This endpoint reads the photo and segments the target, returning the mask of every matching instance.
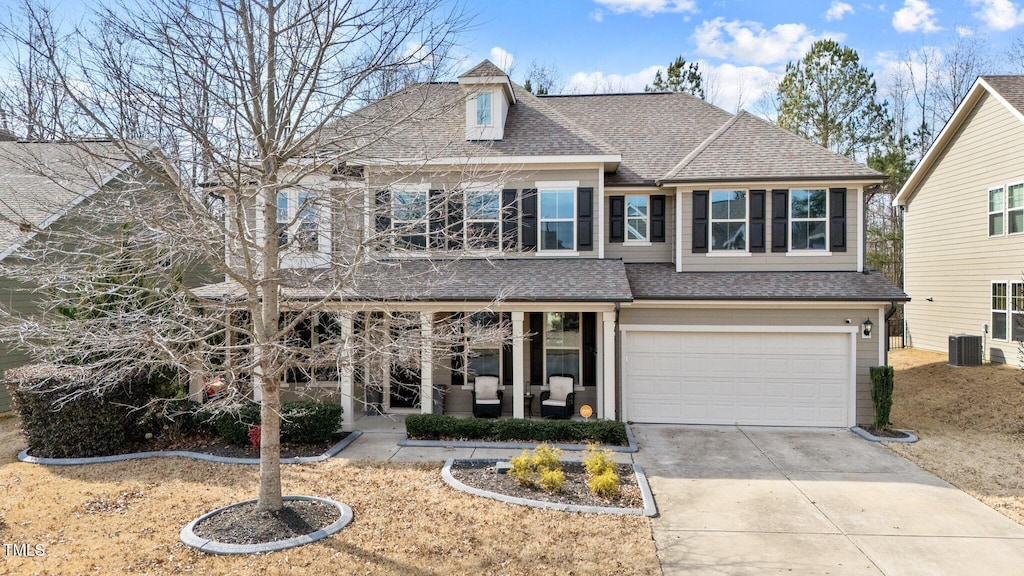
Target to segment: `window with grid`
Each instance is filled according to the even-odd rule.
[[[648,240],[649,221],[649,214],[648,205],[649,197],[646,195],[630,195],[626,197],[626,241],[645,242]]]
[[[791,250],[825,250],[828,246],[828,195],[825,189],[795,189],[790,191],[791,201]]]
[[[747,213],[747,193],[743,190],[712,190],[710,194],[711,205],[710,216],[711,241],[710,245],[711,251],[740,250],[747,251],[746,223]]]
[[[575,204],[576,196],[575,190],[565,189],[543,189],[539,191],[540,199],[540,219],[541,250],[563,250],[570,251],[575,250],[576,208]]]
[[[465,245],[470,249],[485,250],[497,250],[500,246],[501,229],[500,222],[500,195],[498,191],[467,191],[466,194]]]
[[[1002,187],[990,189],[988,194],[989,198],[988,204],[989,212],[988,220],[989,228],[989,236],[1002,236],[1004,233],[1004,191]]]
[[[545,313],[545,335],[544,339],[545,359],[545,372],[546,378],[563,375],[571,376],[577,385],[581,383],[581,322],[580,313],[576,312],[566,313]]]
[[[1004,282],[993,282],[991,286],[991,300],[992,338],[999,340],[1007,340],[1007,284]]]
[[[392,202],[392,226],[395,233],[396,248],[426,250],[428,229],[427,214],[427,200],[428,194],[426,190],[420,191],[394,191]]]
[[[1018,341],[1024,340],[1024,282],[1011,282],[1010,305],[1010,326],[1009,331],[1013,340]]]

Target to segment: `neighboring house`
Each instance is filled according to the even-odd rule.
[[[985,358],[998,363],[1021,363],[1018,341],[1024,338],[1024,76],[982,76],[977,80],[893,202],[904,209],[905,290],[914,300],[905,308],[907,346],[946,352],[951,334],[985,335]]]
[[[733,115],[683,92],[535,97],[486,60],[452,83],[413,85],[344,119],[338,130],[424,109],[435,112],[398,133],[368,143],[344,170],[360,184],[377,215],[366,218],[367,234],[400,230],[405,249],[390,262],[369,264],[346,297],[322,304],[333,322],[358,331],[374,309],[410,313],[426,335],[483,307],[492,313],[472,315],[473,323],[510,322],[512,342],[502,345],[465,340],[472,353],[452,358],[424,348],[419,371],[395,375],[388,367],[339,376],[341,399],[348,415],[362,402],[381,402],[384,412],[432,412],[431,387],[449,385],[445,412],[469,414],[474,378],[479,374],[496,374],[504,393],[505,415],[538,414],[536,398],[524,400],[526,391],[538,396],[552,375],[570,375],[575,383],[575,406],[592,405],[596,417],[641,422],[845,427],[872,421],[868,367],[886,364],[885,315],[907,295],[865,266],[864,233],[865,190],[882,182],[885,176],[744,112]],[[465,187],[466,200],[437,211],[433,191]],[[226,282],[201,289],[211,299],[230,299],[235,287]],[[465,237],[439,244],[431,233],[436,228],[465,231]],[[337,249],[325,228],[306,252]],[[368,397],[358,378],[384,385],[383,398]],[[308,275],[328,260],[309,256],[296,273]],[[279,198],[279,213],[294,213],[296,198]],[[323,205],[312,222],[337,222]],[[464,183],[467,166],[481,173],[471,186]],[[463,256],[433,275],[434,266],[456,254]],[[319,272],[329,293],[330,270]],[[392,184],[403,171],[409,174],[400,185]]]
[[[0,263],[3,267],[32,266],[31,261],[24,261],[25,249],[35,240],[53,232],[70,238],[79,230],[93,228],[82,211],[86,205],[104,197],[105,193],[118,190],[119,177],[132,167],[132,163],[113,143],[100,141],[80,142],[21,142],[6,138],[0,144]],[[40,298],[30,287],[6,275],[0,277],[0,297],[3,309],[15,316],[29,317],[39,313]],[[30,359],[25,352],[7,342],[0,351],[0,376],[7,370],[27,363]],[[10,399],[5,386],[0,385],[0,413],[10,409]]]

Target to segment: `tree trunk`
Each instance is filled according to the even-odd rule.
[[[259,497],[257,510],[271,512],[280,510],[283,506],[280,467],[280,389],[277,378],[269,380],[264,380],[262,386],[260,452],[260,478]]]

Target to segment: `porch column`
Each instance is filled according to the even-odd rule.
[[[421,365],[420,369],[421,377],[421,413],[426,414],[432,413],[433,407],[433,393],[432,376],[433,368],[432,359],[433,325],[434,323],[433,312],[421,312]]]
[[[603,342],[602,346],[603,356],[603,418],[607,420],[616,420],[616,414],[616,381],[615,377],[616,361],[615,330],[615,312],[602,312],[603,326]]]
[[[352,348],[355,344],[353,336],[353,313],[346,311],[340,313],[337,321],[340,323],[342,345],[340,363],[340,378],[339,387],[340,401],[343,412],[342,429],[346,432],[354,431],[354,423],[356,414],[353,382],[354,368],[352,363],[355,357]]]
[[[522,419],[524,415],[525,376],[524,371],[525,358],[524,351],[524,334],[525,312],[515,311],[511,313],[512,329],[512,361],[513,373],[512,377],[513,385],[513,417]]]

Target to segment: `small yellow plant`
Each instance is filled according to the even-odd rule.
[[[556,493],[561,492],[565,481],[565,473],[560,469],[555,470],[547,470],[541,473],[539,484],[542,489],[550,493]]]
[[[599,450],[592,444],[588,447],[584,465],[588,474],[588,486],[592,493],[599,497],[606,498],[611,498],[618,495],[620,487],[620,479],[616,471],[617,465],[613,458],[610,450]]]
[[[564,480],[564,473],[562,473],[561,450],[552,448],[544,443],[533,450],[525,450],[518,456],[511,460],[511,468],[508,473],[522,485],[531,486],[543,485],[545,473],[557,472],[562,479],[556,482],[553,475],[549,477],[549,483],[553,485],[557,483],[558,489],[553,491],[559,491]]]
[[[591,475],[588,481],[588,486],[592,493],[597,496],[603,498],[611,498],[617,496],[620,490],[620,477],[611,469],[610,469],[601,474],[595,475]]]

